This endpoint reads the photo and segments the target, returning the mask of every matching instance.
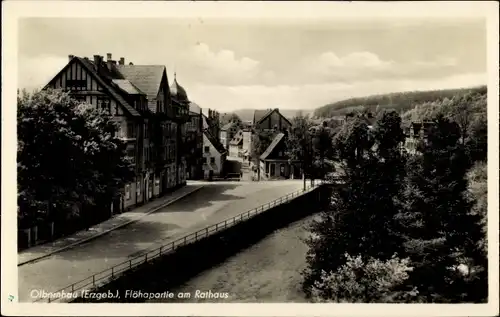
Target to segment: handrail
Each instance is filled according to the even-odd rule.
[[[115,278],[127,271],[151,260],[174,251],[178,248],[208,237],[216,233],[235,225],[244,220],[249,219],[259,214],[272,208],[290,201],[290,200],[308,192],[324,183],[325,182],[307,186],[306,188],[293,192],[257,207],[210,226],[204,228],[173,241],[163,245],[158,248],[148,251],[131,259],[115,265],[110,268],[92,275],[84,279],[69,285],[51,294],[73,293],[88,287],[94,288],[105,285],[105,281]],[[51,302],[56,302],[65,299],[61,297],[54,298],[39,298],[33,302],[40,302],[44,301]]]

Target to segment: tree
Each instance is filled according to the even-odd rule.
[[[409,162],[407,183],[403,198],[404,203],[398,218],[404,233],[404,254],[410,258],[415,268],[408,279],[408,285],[418,288],[421,298],[426,302],[454,302],[466,300],[478,300],[484,296],[486,289],[483,279],[468,280],[460,268],[465,265],[468,269],[475,268],[485,274],[485,256],[476,246],[482,235],[479,216],[470,212],[472,204],[466,197],[467,182],[465,176],[470,166],[463,146],[459,141],[462,136],[461,129],[458,124],[440,115],[433,119],[434,125],[429,132],[427,142],[423,144],[422,155],[413,157]]]
[[[311,128],[312,124],[308,117],[300,113],[291,120],[292,125],[287,134],[286,142],[286,154],[292,162],[300,162],[304,181],[304,187],[305,189],[306,175],[309,172],[312,160],[312,154],[311,156],[312,149],[311,136],[309,130]]]
[[[311,294],[311,290],[318,287],[315,283],[321,279],[323,272],[335,272],[349,260],[345,254],[351,254],[360,255],[363,261],[373,258],[383,261],[390,259],[401,250],[401,241],[395,216],[397,212],[397,206],[394,198],[400,190],[400,172],[388,172],[395,162],[403,159],[396,149],[390,149],[386,134],[391,133],[398,133],[390,127],[392,117],[388,115],[382,117],[379,130],[376,134],[371,133],[365,121],[358,118],[345,124],[342,130],[335,137],[334,144],[337,150],[336,159],[342,167],[338,172],[342,180],[340,186],[333,188],[330,207],[321,213],[320,218],[312,223],[310,230],[313,236],[307,242],[309,249],[307,256],[308,267],[304,272],[304,290],[307,294]],[[385,157],[378,156],[376,148],[385,148]],[[399,144],[393,143],[394,148],[398,148]],[[396,167],[405,165],[398,162]],[[388,155],[393,153],[394,159]]]
[[[18,189],[19,219],[22,226],[28,226],[38,218],[55,218],[63,220],[74,215],[75,206],[95,206],[111,199],[134,175],[129,162],[125,157],[125,144],[114,136],[119,127],[108,114],[72,99],[68,94],[55,91],[41,91],[30,94],[24,93],[18,96],[18,149],[17,153],[18,163]]]
[[[487,233],[487,217],[488,209],[487,194],[488,190],[487,177],[487,164],[481,161],[476,163],[467,173],[468,189],[468,194],[469,198],[473,203],[472,213],[476,214],[480,216],[480,223],[483,228],[483,236],[478,242],[479,248],[483,249],[484,254],[487,254],[487,245],[486,241]]]
[[[233,122],[242,122],[241,118],[235,113],[233,112],[234,113],[225,114],[221,116],[220,121],[219,123],[221,127],[228,123]]]
[[[334,152],[333,149],[332,138],[333,134],[331,129],[327,126],[327,122],[323,122],[323,125],[316,130],[312,137],[313,174],[318,178],[323,179],[329,172],[333,171],[333,165],[332,161]]]
[[[385,261],[381,261],[371,257],[365,260],[361,256],[353,257],[347,254],[346,256],[346,264],[342,265],[336,272],[322,272],[321,279],[314,284],[312,292],[312,302],[319,302],[348,303],[379,303],[402,302],[413,301],[418,293],[416,290],[402,291],[397,288],[401,287],[408,278],[408,273],[412,270],[408,259],[401,260],[395,257]]]
[[[453,99],[451,109],[451,116],[455,122],[459,125],[461,134],[461,142],[464,143],[468,133],[470,125],[473,119],[473,101],[474,95],[468,93],[467,95],[459,97]]]
[[[469,156],[472,162],[481,161],[487,161],[487,149],[488,145],[487,130],[488,130],[487,119],[486,113],[479,113],[475,118],[471,124],[470,128],[470,132],[465,142],[466,148]]]

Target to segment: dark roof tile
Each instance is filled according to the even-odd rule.
[[[82,63],[82,64],[86,69],[89,72],[96,78],[100,85],[104,87],[112,96],[114,98],[133,116],[139,117],[142,115],[133,107],[110,85],[102,78],[106,76],[108,80],[112,80],[112,76],[116,75],[111,72],[105,67],[101,67],[98,74],[95,67],[94,63],[87,59],[77,57],[78,61]]]
[[[282,133],[278,133],[280,134],[277,134],[271,143],[268,147],[260,157],[261,160],[266,160],[267,158],[273,151],[276,147],[283,139],[285,135]]]

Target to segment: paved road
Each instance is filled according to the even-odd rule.
[[[146,216],[135,223],[121,228],[101,237],[36,262],[18,267],[19,297],[20,302],[30,302],[36,300],[30,296],[32,290],[44,290],[48,292],[53,292],[88,277],[93,274],[109,268],[141,253],[148,249],[152,249],[197,230],[216,223],[300,189],[302,185],[302,181],[271,181],[269,182],[222,182],[206,183],[206,187],[152,214]]]

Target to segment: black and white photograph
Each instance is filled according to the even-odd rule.
[[[40,307],[57,315],[55,308],[73,307],[72,314],[88,314],[83,310],[93,304],[118,304],[124,315],[129,304],[307,304],[300,312],[311,315],[318,304],[471,304],[462,314],[498,313],[498,261],[498,87],[498,2],[443,3],[441,16],[432,10],[439,3],[420,4],[420,16],[411,6],[395,15],[388,3],[311,3],[309,8],[280,16],[293,3],[273,3],[268,13],[256,14],[251,3],[240,3],[241,16],[234,10],[239,3],[206,3],[216,14],[203,14],[202,3],[145,4],[138,1],[89,2],[87,7],[63,3],[60,14],[43,13],[18,17],[10,53],[1,61],[15,72],[8,88],[17,100],[2,101],[2,123],[10,121],[11,130],[2,129],[2,144],[8,137],[11,147],[2,146],[2,175],[7,168],[13,175],[2,182],[2,200],[9,199],[8,209],[2,202],[2,255],[8,227],[10,258],[17,266],[5,272],[6,256],[2,256],[2,306],[33,303],[31,315]],[[257,315],[290,316],[296,313],[292,310]],[[340,315],[332,306],[321,311]],[[18,281],[6,284],[5,275]],[[439,307],[427,311],[440,315]],[[365,315],[375,312],[368,305]],[[249,309],[238,314],[253,315]],[[15,55],[15,63],[5,59]],[[166,12],[164,17],[152,8]]]

